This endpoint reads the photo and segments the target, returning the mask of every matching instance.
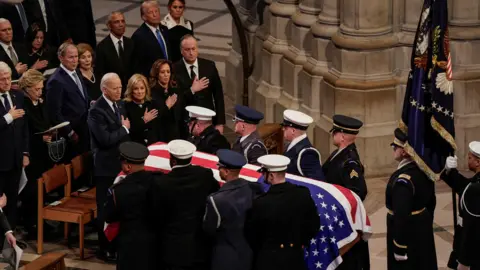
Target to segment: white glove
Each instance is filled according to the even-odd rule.
[[[447,157],[445,165],[446,170],[449,170],[457,168],[457,159],[458,159],[455,155],[455,157],[450,156],[448,157]]]
[[[470,270],[470,267],[468,266],[462,265],[464,264],[459,263],[457,267],[457,270]]]
[[[396,261],[406,261],[408,258],[406,254],[402,256],[403,255],[398,255],[394,253],[394,257]]]

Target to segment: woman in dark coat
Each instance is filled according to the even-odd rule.
[[[184,17],[185,5],[185,0],[168,0],[168,6],[169,12],[160,23],[168,28],[168,35],[170,55],[170,59],[173,63],[182,59],[180,48],[180,42],[182,37],[188,34],[193,36],[194,32],[193,31],[194,27],[192,22]]]
[[[19,81],[19,86],[25,93],[25,117],[27,118],[29,130],[30,153],[30,164],[25,169],[28,182],[21,194],[23,208],[21,212],[27,232],[35,234],[36,230],[34,227],[36,224],[37,194],[36,190],[37,184],[37,180],[44,172],[53,167],[53,163],[49,155],[47,144],[52,141],[52,134],[37,134],[47,130],[51,127],[50,122],[47,116],[47,106],[42,97],[44,76],[39,71],[32,69],[28,69],[22,76]]]
[[[45,40],[45,32],[43,28],[37,23],[33,23],[26,31],[25,40],[25,45],[28,53],[27,66],[33,69],[38,70],[43,73],[45,71],[49,69],[55,68],[59,65],[59,61],[57,55],[57,49],[48,45]]]
[[[188,135],[188,129],[186,124],[187,116],[182,90],[177,88],[177,85],[172,74],[172,65],[170,61],[160,59],[154,63],[150,72],[150,86],[152,90],[152,96],[153,102],[159,113],[157,121],[158,140],[167,143],[175,139],[186,139]]]
[[[155,121],[158,115],[158,111],[153,105],[149,86],[146,78],[143,75],[135,74],[129,79],[124,100],[127,117],[130,121],[130,137],[132,141],[140,143],[144,145],[149,145],[158,141],[157,136],[157,129]]]
[[[97,100],[102,94],[100,88],[100,82],[101,78],[96,78],[94,72],[94,52],[92,48],[89,44],[83,43],[77,44],[78,51],[79,63],[78,67],[81,72],[83,80],[87,88],[87,92],[91,100]]]

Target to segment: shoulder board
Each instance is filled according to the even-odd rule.
[[[411,181],[411,176],[407,174],[401,174],[397,177],[400,178],[405,179]]]

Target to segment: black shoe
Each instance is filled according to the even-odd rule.
[[[111,252],[107,251],[107,252],[101,250],[97,250],[96,254],[97,258],[104,261],[108,263],[115,263],[117,257],[115,252]]]

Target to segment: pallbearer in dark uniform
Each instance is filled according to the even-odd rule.
[[[115,184],[109,189],[109,194],[105,205],[106,221],[108,223],[119,222],[119,233],[117,237],[117,250],[118,254],[117,259],[117,270],[144,269],[155,269],[155,261],[157,254],[152,253],[155,243],[153,227],[149,219],[150,214],[148,198],[147,193],[151,187],[152,179],[152,174],[144,170],[144,163],[149,154],[148,148],[141,144],[134,142],[124,142],[119,147],[122,170],[127,176]]]
[[[476,174],[471,178],[467,178],[460,174],[457,168],[457,157],[447,157],[445,169],[441,177],[456,193],[460,195],[460,202],[458,222],[454,238],[454,252],[458,265],[449,265],[450,268],[456,267],[456,269],[463,270],[469,269],[474,270],[480,269],[480,258],[478,255],[478,243],[480,243],[480,186],[480,142],[476,141],[472,141],[469,145],[468,162],[469,170]]]
[[[236,115],[234,119],[235,125],[235,133],[239,136],[234,144],[233,143],[232,150],[240,153],[247,159],[247,163],[251,164],[258,165],[257,161],[258,157],[262,156],[267,154],[267,149],[264,144],[257,131],[257,125],[264,117],[263,113],[257,111],[249,107],[240,105],[235,106]]]
[[[388,210],[387,219],[387,253],[388,269],[391,270],[403,269],[407,270],[423,270],[438,269],[435,248],[433,229],[433,220],[429,205],[435,195],[435,185],[413,160],[411,156],[405,151],[404,146],[407,141],[407,137],[398,127],[395,131],[395,137],[392,144],[395,160],[399,162],[397,170],[392,174],[386,188],[386,206]]]
[[[307,266],[305,261],[303,247],[309,244],[309,240],[318,233],[320,226],[320,221],[316,207],[308,188],[299,186],[286,182],[285,176],[290,159],[282,155],[266,155],[259,158],[258,162],[262,165],[261,171],[266,182],[271,185],[269,191],[254,201],[251,212],[246,224],[246,233],[254,254],[253,270],[306,270]]]
[[[330,132],[332,135],[333,143],[338,149],[331,153],[323,165],[323,170],[325,174],[325,178],[326,182],[346,187],[354,192],[364,201],[367,195],[367,188],[364,176],[364,169],[355,145],[355,140],[358,133],[363,124],[360,120],[342,115],[333,115],[333,126]],[[361,240],[351,248],[347,253],[342,256],[343,261],[338,268],[339,270],[348,269],[370,269],[368,243]]]
[[[202,227],[207,196],[219,190],[219,184],[213,175],[212,170],[199,166],[192,165],[191,160],[196,148],[192,143],[182,140],[172,140],[168,145],[168,150],[170,154],[170,165],[173,169],[167,174],[154,177],[154,183],[151,191],[152,199],[152,210],[151,214],[154,219],[154,225],[156,229],[157,248],[156,252],[158,261],[162,263],[162,267],[158,268],[164,270],[210,270],[211,250],[211,244],[208,237]]]
[[[251,209],[253,200],[264,192],[259,183],[251,182],[239,177],[240,171],[243,166],[247,164],[245,158],[239,153],[225,149],[221,149],[216,153],[219,159],[218,168],[221,179],[227,182],[217,192],[210,195],[207,199],[207,205],[203,223],[204,231],[214,239],[211,270],[250,270],[253,257],[253,253],[244,235],[244,227],[247,211]]]
[[[187,106],[186,109],[189,113],[188,127],[191,135],[189,141],[193,143],[196,147],[198,151],[211,154],[215,154],[219,149],[230,149],[230,145],[227,140],[213,125],[212,119],[216,114],[214,111],[203,107],[195,106]]]
[[[283,115],[284,119],[283,124],[282,122],[284,139],[288,144],[288,145],[284,153],[284,155],[292,160],[288,166],[287,173],[306,177],[318,180],[324,180],[325,178],[321,164],[321,156],[318,150],[312,146],[307,136],[306,131],[311,123],[313,123],[313,118],[301,112],[293,110],[285,110]]]

